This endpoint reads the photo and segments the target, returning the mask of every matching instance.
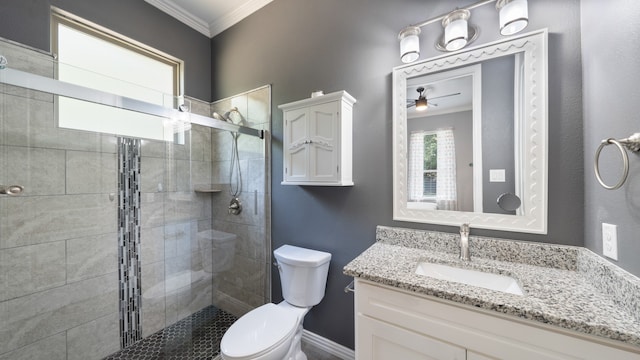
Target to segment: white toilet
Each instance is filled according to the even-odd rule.
[[[222,338],[220,347],[222,360],[307,360],[306,356],[301,350],[301,341],[304,317],[310,309],[321,301],[324,296],[329,264],[331,257],[330,253],[307,249],[288,245],[284,245],[274,251],[280,274],[282,290],[284,301],[276,305],[271,303],[263,305],[251,311],[240,318],[230,327]]]

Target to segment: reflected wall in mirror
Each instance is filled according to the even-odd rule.
[[[547,31],[543,30],[504,41],[496,42],[455,54],[429,59],[417,64],[395,68],[393,73],[394,95],[393,102],[394,126],[394,220],[451,225],[471,223],[473,227],[522,232],[546,233],[547,200]],[[499,206],[498,199],[504,194],[509,194],[519,206]]]

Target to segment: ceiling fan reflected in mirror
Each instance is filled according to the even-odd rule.
[[[426,95],[424,94],[425,88],[421,86],[416,89],[419,95],[418,99],[412,100],[407,100],[407,108],[415,106],[415,111],[422,111],[426,110],[430,106],[439,106],[435,103],[431,102],[433,100],[448,97],[459,95],[461,94],[460,92],[439,96],[427,99]]]

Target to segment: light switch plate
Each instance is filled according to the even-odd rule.
[[[617,226],[612,224],[602,223],[602,231],[603,251],[603,255],[610,258],[614,260],[618,260],[617,237]]]
[[[505,169],[490,169],[490,177],[489,181],[492,182],[505,182],[506,178],[505,173]]]

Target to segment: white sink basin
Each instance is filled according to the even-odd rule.
[[[524,295],[523,291],[515,279],[509,276],[501,275],[479,271],[459,268],[445,265],[426,262],[420,262],[415,272],[416,274],[430,277],[438,279],[461,283],[497,291],[519,295]]]

